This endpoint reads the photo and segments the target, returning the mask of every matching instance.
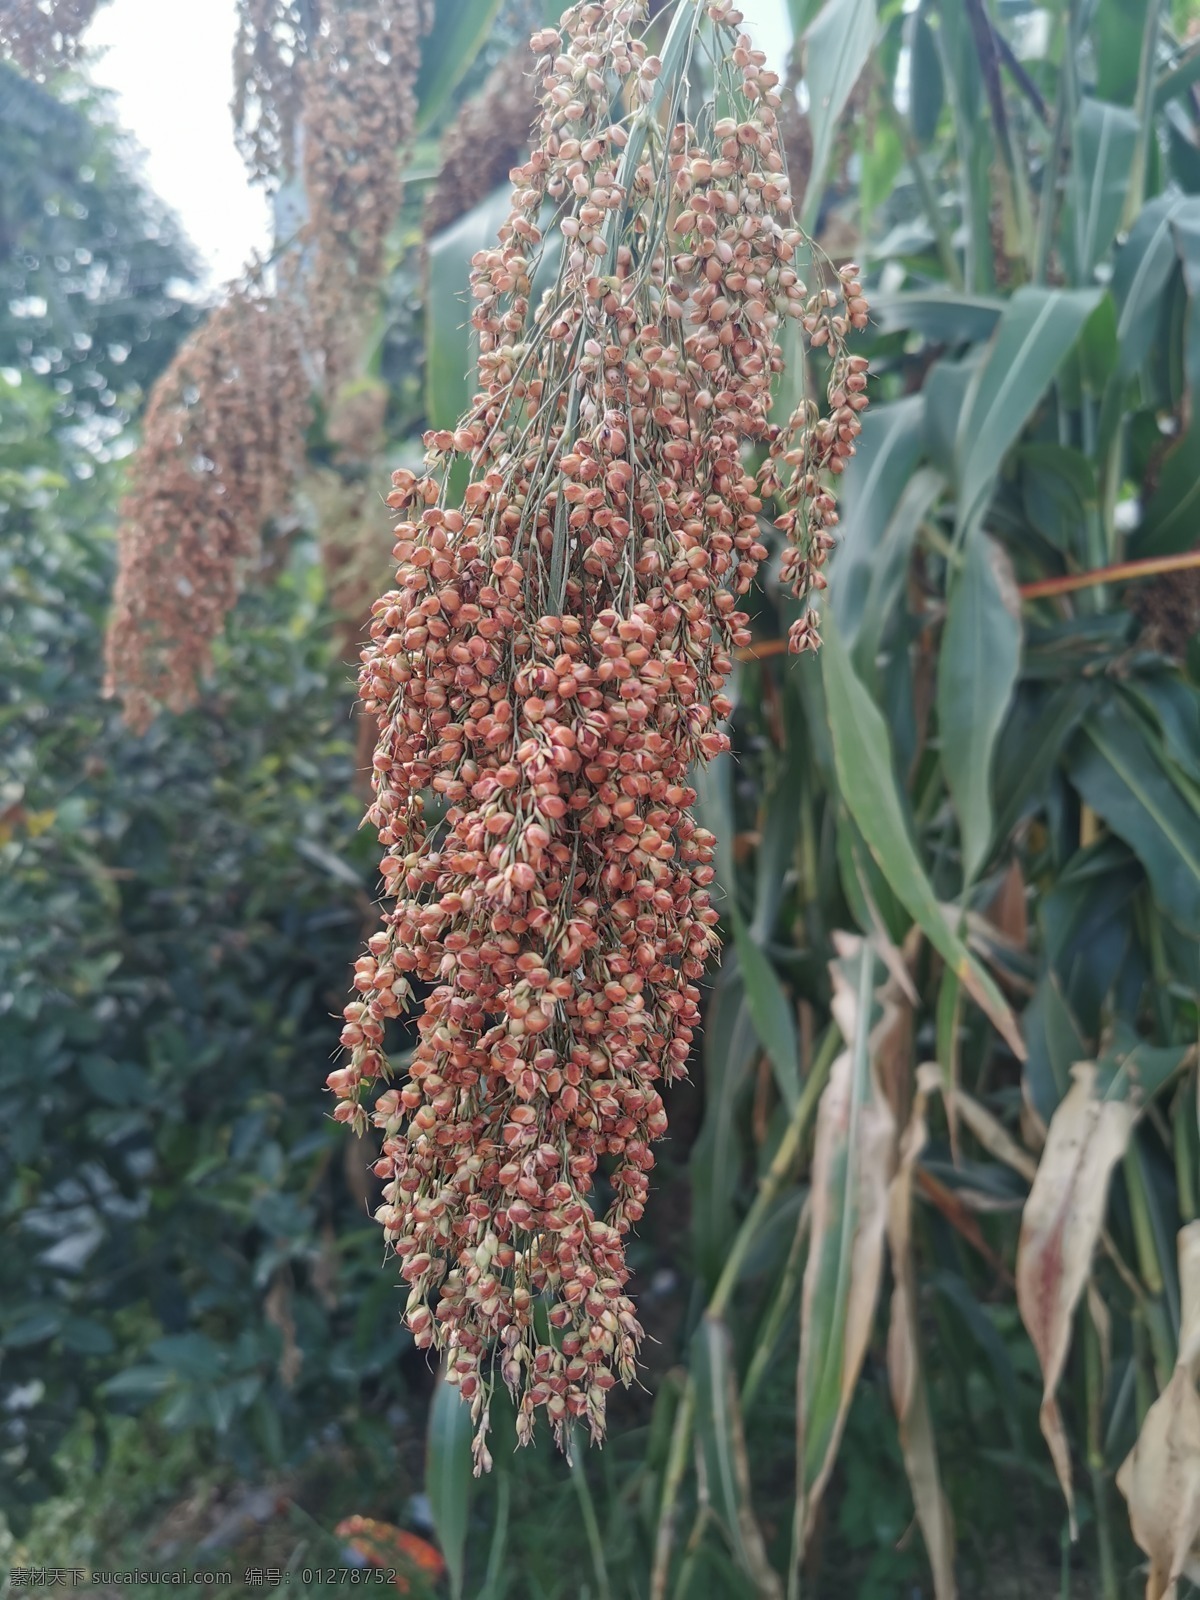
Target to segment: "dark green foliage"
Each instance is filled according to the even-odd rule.
[[[0,354],[0,614],[0,1231],[0,1502],[17,1530],[83,1449],[100,1469],[119,1418],[154,1404],[160,1424],[248,1475],[301,1458],[328,1424],[385,1414],[405,1388],[396,1365],[405,1343],[365,1209],[373,1189],[365,1150],[348,1149],[321,1096],[350,957],[369,918],[373,860],[359,817],[348,673],[334,661],[314,551],[298,547],[272,586],[247,598],[199,709],[134,740],[100,692],[102,638],[114,566],[113,526],[120,476],[105,448],[194,315],[172,282],[188,265],[175,231],[121,166],[114,137],[82,98],[64,105],[4,69],[14,116],[6,122]],[[87,427],[91,390],[108,395],[104,428]],[[22,299],[44,298],[44,314],[23,315]]]
[[[303,551],[273,590],[247,601],[201,708],[135,741],[99,695],[99,638],[112,561],[102,522],[105,478],[58,487],[10,473],[4,479],[6,538],[0,561],[4,874],[0,897],[0,1038],[5,1114],[0,1170],[4,1230],[0,1378],[4,1396],[8,1515],[55,1484],[52,1451],[85,1412],[103,1452],[106,1415],[161,1400],[165,1425],[217,1436],[243,1470],[291,1458],[327,1419],[385,1407],[402,1390],[395,1363],[403,1343],[373,1230],[355,1221],[369,1192],[365,1152],[348,1151],[319,1094],[347,959],[369,914],[370,849],[354,832],[358,814],[344,673],[331,665],[318,583]],[[8,415],[41,395],[27,382],[9,396]]]
[[[131,174],[129,153],[96,92],[74,82],[58,98],[0,61],[0,121],[3,125],[3,160],[0,164],[0,363],[45,378],[56,395],[55,426],[81,428],[78,439],[94,448],[125,425],[184,333],[201,315],[188,288],[196,267],[176,221]]]

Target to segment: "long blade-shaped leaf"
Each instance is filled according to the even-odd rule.
[[[887,1228],[894,1282],[888,1342],[888,1369],[892,1397],[897,1416],[900,1442],[916,1510],[930,1560],[936,1600],[955,1600],[957,1590],[954,1572],[954,1532],[952,1514],[941,1485],[936,1446],[921,1363],[916,1279],[912,1247],[913,1174],[927,1138],[925,1114],[929,1094],[939,1081],[938,1068],[926,1065],[918,1071],[917,1089],[909,1121],[901,1143],[899,1165],[888,1194]]]
[[[472,385],[468,375],[473,364],[469,301],[467,295],[471,257],[493,242],[510,206],[510,188],[506,183],[430,241],[428,253],[428,292],[426,302],[426,402],[431,426],[439,428],[455,428],[471,397]]]
[[[1162,908],[1181,928],[1193,935],[1200,934],[1200,816],[1175,784],[1136,715],[1121,697],[1111,696],[1087,717],[1068,754],[1068,772],[1084,800],[1139,857]]]
[[[801,821],[807,753],[796,739],[789,738],[784,763],[764,801],[759,845],[756,853],[754,911],[748,928],[756,941],[763,942],[771,936],[779,908],[787,888],[787,875],[793,859]]]
[[[848,643],[853,646],[875,566],[877,552],[899,498],[912,477],[921,452],[924,406],[921,397],[909,397],[882,407],[864,425],[858,449],[843,479],[839,518],[841,538],[831,566],[838,576],[830,591],[838,622]]]
[[[779,1092],[789,1112],[794,1109],[800,1094],[799,1054],[795,1023],[787,994],[769,959],[763,952],[747,928],[740,914],[735,910],[732,918],[735,941],[745,989],[746,1001],[755,1030],[771,1062]]]
[[[455,1600],[463,1594],[466,1542],[472,1483],[472,1443],[473,1427],[470,1409],[462,1400],[457,1389],[442,1378],[438,1382],[428,1424],[425,1486],[435,1530],[446,1563]]]
[[[1115,258],[1112,277],[1112,291],[1119,309],[1117,331],[1120,377],[1128,379],[1139,369],[1149,353],[1161,312],[1161,298],[1178,259],[1171,224],[1191,207],[1187,197],[1169,193],[1155,197],[1144,206]]]
[[[1197,519],[1200,509],[1200,475],[1195,468],[1200,449],[1200,417],[1196,414],[1200,403],[1200,203],[1195,200],[1172,221],[1172,234],[1182,268],[1188,298],[1183,330],[1183,364],[1187,393],[1187,425],[1168,452],[1160,472],[1157,487],[1148,504],[1138,538],[1138,553],[1150,556],[1180,552],[1195,543]]]
[[[1070,185],[1072,238],[1076,282],[1082,285],[1089,283],[1097,263],[1104,257],[1116,233],[1127,198],[1132,163],[1137,142],[1139,120],[1132,110],[1089,97],[1082,101],[1076,123]]]
[[[435,0],[434,24],[424,44],[416,87],[418,101],[417,130],[420,134],[431,126],[468,70],[491,30],[501,6],[501,0]]]
[[[1021,641],[1020,604],[1010,572],[1001,573],[1002,549],[979,531],[967,536],[962,567],[951,587],[938,671],[938,716],[943,767],[959,819],[964,884],[971,883],[984,862],[992,835],[991,770],[993,751],[1017,680]]]
[[[696,1439],[702,1451],[709,1496],[739,1564],[764,1600],[781,1600],[781,1581],[770,1566],[763,1538],[751,1505],[749,1468],[729,1332],[723,1321],[706,1313],[692,1343],[692,1370],[696,1391]]]
[[[1025,286],[1015,292],[1002,315],[986,357],[977,372],[960,419],[955,449],[958,483],[957,524],[961,531],[981,512],[1002,463],[1101,298],[1099,289],[1064,290]]]
[[[828,0],[806,31],[805,77],[810,97],[810,120],[813,136],[813,153],[802,213],[804,229],[813,230],[838,123],[852,90],[867,61],[875,37],[876,17],[874,0]]]
[[[1045,1148],[1023,1213],[1016,1271],[1018,1305],[1042,1367],[1044,1386],[1040,1420],[1074,1525],[1074,1505],[1069,1446],[1055,1397],[1069,1348],[1074,1311],[1089,1277],[1093,1252],[1103,1223],[1111,1173],[1127,1147],[1138,1110],[1129,1097],[1103,1098],[1098,1089],[1095,1063],[1079,1063],[1073,1070],[1074,1083],[1051,1120]]]
[[[1117,1485],[1127,1500],[1134,1539],[1151,1560],[1146,1592],[1148,1600],[1173,1600],[1178,1580],[1185,1575],[1194,1582],[1200,1580],[1200,1396],[1195,1385],[1200,1364],[1200,1223],[1193,1222],[1179,1232],[1177,1245],[1182,1307],[1178,1364],[1165,1390],[1146,1415],[1138,1440],[1117,1474]]]
[[[823,614],[824,647],[820,653],[839,788],[875,860],[900,901],[1021,1060],[1026,1054],[1015,1019],[997,988],[949,926],[911,840],[892,766],[890,740],[886,722],[856,675],[830,613]]]
[[[742,1161],[735,1110],[759,1049],[739,967],[727,958],[718,975],[708,1013],[703,1050],[705,1094],[704,1122],[689,1159],[693,1193],[692,1220],[693,1250],[698,1271],[710,1287],[716,1283],[724,1263],[725,1252],[735,1228],[734,1202]]]
[[[912,547],[918,530],[945,488],[945,480],[933,467],[925,466],[917,469],[906,484],[881,536],[870,572],[853,647],[854,664],[874,691],[884,670],[880,663],[880,650],[891,617],[903,597],[908,577]]]
[[[872,1056],[890,1046],[886,1033],[907,1022],[897,1006],[890,1006],[876,1031],[871,1028],[875,957],[863,940],[840,934],[834,937],[842,959],[830,965],[834,986],[833,1011],[847,1047],[835,1061],[818,1109],[811,1187],[811,1244],[803,1282],[797,1398],[797,1557],[803,1551],[835,1459],[850,1402],[870,1337],[882,1271],[888,1185],[895,1157],[896,1122],[879,1084]]]

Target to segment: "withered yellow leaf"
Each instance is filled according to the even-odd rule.
[[[1095,1063],[1079,1063],[1073,1069],[1073,1084],[1052,1117],[1044,1150],[1023,1212],[1016,1268],[1018,1305],[1041,1365],[1044,1383],[1040,1422],[1069,1508],[1073,1535],[1075,1528],[1070,1452],[1056,1397],[1070,1342],[1074,1312],[1089,1277],[1092,1259],[1105,1214],[1111,1172],[1126,1150],[1138,1109],[1129,1099],[1103,1099],[1097,1092]]]

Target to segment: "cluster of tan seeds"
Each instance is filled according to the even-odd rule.
[[[94,15],[98,0],[0,0],[0,54],[13,60],[24,71],[37,76],[74,57],[81,37]]]
[[[106,644],[107,692],[122,695],[127,722],[139,730],[148,725],[158,704],[179,710],[195,700],[197,683],[246,573],[259,557],[263,524],[287,505],[302,458],[310,392],[294,322],[279,302],[244,290],[232,295],[184,345],[154,389],[144,420],[143,437],[120,518],[118,575]]]
[[[297,131],[301,116],[301,87],[298,65],[309,53],[309,30],[320,22],[320,0],[237,0],[235,45],[233,55],[234,76],[233,119],[237,144],[254,178],[270,183],[294,166],[297,156]]]
[[[477,1469],[486,1469],[489,1396],[497,1377],[515,1394],[522,1443],[543,1409],[561,1444],[574,1417],[602,1437],[608,1389],[633,1377],[641,1332],[627,1289],[623,1237],[643,1213],[654,1142],[667,1127],[660,1085],[684,1073],[698,1019],[699,980],[717,945],[712,836],[693,821],[690,768],[728,749],[726,684],[734,650],[750,638],[738,605],[767,551],[759,530],[766,489],[785,495],[784,527],[801,539],[787,575],[803,592],[818,585],[834,504],[817,476],[851,454],[865,389],[843,341],[867,314],[853,270],[810,293],[797,272],[807,245],[796,225],[778,130],[779,91],[729,0],[679,6],[660,61],[638,35],[647,8],[636,0],[585,0],[533,36],[542,106],[531,159],[513,172],[513,208],[496,244],[472,264],[480,391],[457,429],[427,434],[427,471],[394,473],[396,586],[377,602],[359,692],[380,726],[369,818],[386,850],[380,868],[393,903],[359,964],[342,1038],[351,1058],[329,1076],[340,1121],[382,1130],[380,1224],[410,1287],[407,1319],[419,1345],[449,1352],[449,1376],[473,1407]],[[782,319],[794,318],[833,359],[828,414],[807,406],[781,431],[768,418]],[[405,1083],[385,1089],[384,1029],[419,993],[418,1039]],[[710,48],[719,100],[679,119],[698,49]],[[564,243],[554,281],[531,303],[547,206]],[[769,448],[762,484],[746,469],[742,448],[758,440]],[[470,472],[459,504],[446,501],[455,462]],[[816,630],[802,618],[792,643],[814,646]]]
[[[344,387],[335,397],[326,418],[325,435],[334,446],[334,464],[311,471],[304,480],[302,495],[315,511],[323,566],[335,622],[335,634],[340,656],[348,662],[355,660],[361,646],[364,624],[387,573],[389,550],[378,537],[381,501],[376,479],[385,448],[385,422],[388,394],[385,384],[364,378]],[[369,763],[369,752],[364,756],[363,765]]]
[[[457,220],[496,189],[529,148],[531,127],[537,109],[536,92],[528,50],[521,46],[503,58],[490,73],[479,94],[468,100],[442,140],[440,170],[436,181],[430,188],[424,210],[424,232],[429,238]]]
[[[347,376],[370,314],[372,293],[383,272],[385,243],[403,201],[403,178],[398,152],[411,136],[417,112],[415,85],[420,63],[421,40],[432,22],[432,0],[372,0],[359,6],[332,9],[310,42],[309,54],[301,69],[304,134],[304,177],[308,206],[307,230],[315,256],[307,294],[330,386]]]
[[[121,695],[130,725],[144,728],[157,704],[178,707],[196,699],[196,680],[258,550],[264,518],[285,513],[295,488],[314,377],[322,384],[334,410],[346,387],[384,265],[384,243],[402,202],[399,150],[412,134],[421,39],[431,20],[433,0],[353,0],[325,7],[286,0],[240,0],[234,109],[244,151],[259,177],[275,177],[294,163],[297,128],[303,133],[303,172],[309,207],[305,250],[292,253],[273,304],[259,282],[251,296],[235,290],[159,381],[151,397],[131,491],[123,506],[119,573],[107,647],[109,691]]]

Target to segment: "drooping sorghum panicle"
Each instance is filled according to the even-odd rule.
[[[107,648],[109,690],[121,694],[130,723],[144,727],[157,704],[178,708],[192,701],[215,639],[254,561],[265,518],[286,514],[302,459],[310,393],[318,367],[335,417],[383,268],[383,244],[401,204],[399,149],[413,131],[421,38],[430,23],[432,0],[371,0],[321,8],[276,0],[240,0],[234,113],[244,150],[258,176],[275,177],[292,163],[298,123],[303,129],[309,255],[292,252],[277,273],[283,284],[272,302],[258,283],[253,293],[235,293],[181,352],[152,394],[130,494],[122,507],[119,572]]]
[[[74,58],[77,52],[79,41],[95,13],[98,0],[0,0],[0,56],[11,59],[25,72],[38,75]]]
[[[370,314],[369,295],[383,273],[385,241],[399,214],[403,198],[403,179],[399,151],[412,135],[417,109],[415,85],[420,62],[421,41],[432,22],[432,0],[371,0],[367,4],[330,8],[310,41],[309,55],[301,67],[305,191],[308,204],[307,229],[315,256],[307,289],[330,386],[347,374]]]
[[[1128,593],[1127,604],[1140,623],[1139,645],[1184,662],[1193,640],[1200,631],[1200,568],[1164,574],[1150,582],[1133,585]]]
[[[300,104],[299,63],[308,55],[309,31],[320,19],[318,0],[237,0],[234,54],[234,94],[232,106],[236,142],[253,176],[262,181],[271,183],[294,164]]]
[[[531,130],[537,108],[537,87],[528,50],[522,46],[506,55],[492,70],[479,93],[468,100],[442,140],[441,166],[436,182],[430,186],[424,210],[423,227],[427,238],[452,224],[504,182],[510,170],[529,149]]]
[[[395,472],[397,584],[376,603],[359,693],[380,724],[369,820],[378,830],[391,906],[358,965],[342,1038],[351,1058],[329,1076],[339,1121],[382,1130],[380,1223],[410,1288],[406,1317],[419,1345],[449,1352],[448,1375],[474,1410],[477,1470],[486,1468],[489,1397],[496,1372],[518,1398],[518,1438],[527,1442],[541,1407],[561,1444],[572,1417],[602,1437],[608,1389],[633,1378],[641,1331],[628,1293],[623,1240],[645,1207],[653,1143],[666,1129],[661,1083],[683,1075],[698,1018],[699,980],[717,945],[712,837],[691,818],[690,767],[727,750],[725,681],[749,629],[737,606],[767,551],[758,534],[764,500],[740,453],[753,440],[777,448],[765,481],[775,487],[790,446],[768,416],[782,318],[799,318],[818,346],[836,331],[823,289],[811,294],[796,272],[802,248],[778,137],[778,88],[728,0],[678,5],[659,60],[640,38],[647,8],[636,0],[593,0],[533,36],[542,107],[531,159],[513,172],[513,208],[496,244],[472,263],[480,390],[458,429],[427,434],[427,472]],[[417,1040],[406,1081],[371,1098],[388,1072],[383,1033],[421,984]],[[564,243],[537,305],[530,301],[548,207]],[[676,121],[704,50],[712,51],[716,101]],[[813,416],[797,449],[840,461]],[[447,479],[458,461],[470,471],[459,505],[447,503]],[[547,1302],[548,1338],[534,1319],[538,1298]]]
[[[238,291],[228,298],[182,347],[152,393],[144,421],[143,442],[133,464],[129,491],[121,507],[118,574],[106,643],[107,691],[121,697],[127,722],[144,729],[159,705],[178,710],[193,702],[213,644],[259,551],[263,524],[287,508],[303,452],[309,392],[292,308],[251,291]]]
[[[823,348],[830,358],[824,409],[805,398],[773,440],[758,482],[761,494],[781,500],[785,508],[774,524],[788,536],[780,564],[780,579],[804,605],[789,631],[789,649],[796,654],[820,646],[816,614],[808,604],[812,595],[828,586],[822,570],[836,541],[831,530],[838,521],[837,502],[826,475],[839,476],[854,453],[863,411],[868,403],[867,359],[847,350],[847,335],[868,325],[868,307],[856,265],[851,262],[828,274],[837,287],[826,281],[806,301],[802,322],[810,348]]]
[[[403,198],[401,150],[411,137],[417,112],[416,86],[422,39],[432,24],[433,0],[308,0],[239,0],[234,56],[235,90],[233,112],[239,145],[253,175],[268,182],[300,170],[308,208],[304,232],[312,258],[304,281],[315,341],[324,358],[330,392],[351,372],[364,325],[370,320],[370,296],[383,272],[385,241],[398,216]]]

